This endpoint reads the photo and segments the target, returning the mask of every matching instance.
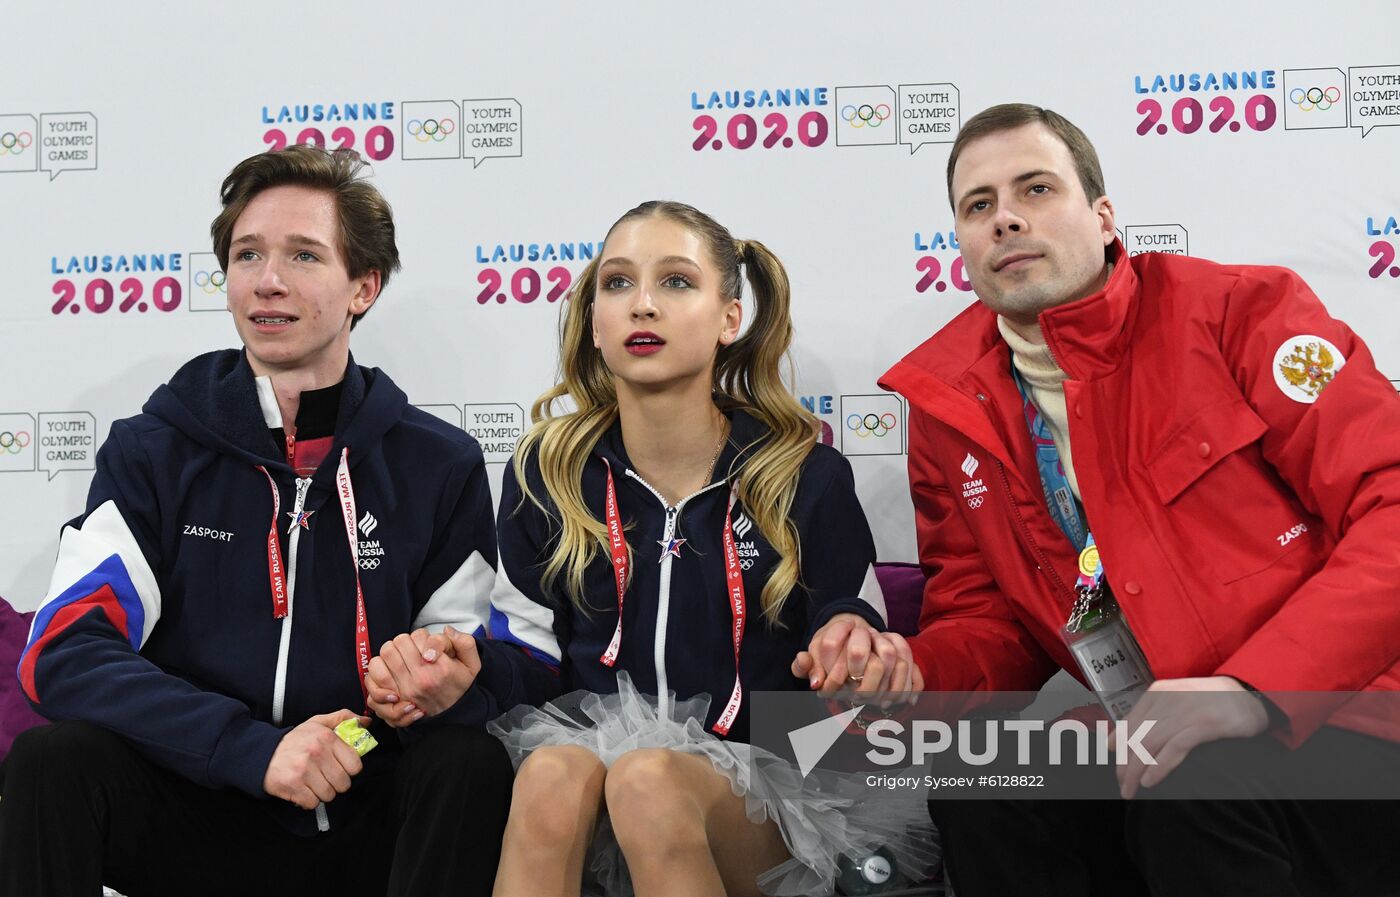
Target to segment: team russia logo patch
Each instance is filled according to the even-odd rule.
[[[1276,384],[1287,397],[1303,404],[1313,404],[1344,365],[1346,359],[1336,346],[1324,338],[1313,335],[1299,335],[1287,339],[1276,351],[1272,369]]]
[[[970,510],[979,508],[984,504],[985,494],[988,490],[981,478],[971,479],[980,465],[979,461],[969,452],[960,466],[960,468],[970,479],[963,484],[963,490],[962,494]]]

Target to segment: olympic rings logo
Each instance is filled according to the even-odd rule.
[[[425,120],[410,120],[406,126],[408,133],[422,143],[433,141],[440,143],[455,131],[455,122],[449,118],[444,118],[440,120],[430,118]]]
[[[966,500],[969,508],[974,509],[980,508],[984,502],[985,496],[978,495]]]
[[[1325,111],[1341,99],[1341,90],[1334,85],[1325,89],[1313,87],[1307,89],[1295,88],[1289,93],[1289,100],[1303,112],[1307,112],[1312,110]]]
[[[5,132],[0,135],[0,158],[9,155],[19,155],[25,150],[32,145],[33,137],[31,133],[27,131],[16,132]]]
[[[861,438],[867,438],[871,436],[882,437],[895,428],[897,424],[897,420],[894,414],[890,413],[879,415],[873,413],[861,414],[851,414],[846,419],[846,427]]]
[[[226,275],[223,271],[206,272],[200,271],[194,277],[195,284],[207,294],[212,294],[225,291]]]
[[[26,431],[13,432],[9,431],[0,431],[0,452],[5,452],[11,454],[18,454],[30,445],[32,440],[31,434]]]
[[[376,557],[377,558],[361,558],[359,561],[360,568],[363,570],[371,570],[376,569],[380,564],[381,559]]]
[[[854,128],[860,128],[868,126],[872,128],[878,127],[890,117],[891,111],[889,104],[882,103],[875,106],[868,104],[863,104],[859,106],[847,105],[842,108],[841,113],[843,119]]]

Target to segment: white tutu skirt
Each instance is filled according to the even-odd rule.
[[[618,693],[602,695],[579,690],[540,707],[520,706],[489,723],[488,730],[502,740],[516,768],[537,748],[573,744],[590,750],[607,768],[630,750],[663,748],[704,757],[730,782],[733,793],[745,799],[747,819],[758,825],[771,819],[780,831],[791,858],[758,877],[760,891],[773,897],[814,897],[833,893],[840,855],[864,856],[883,846],[891,850],[905,879],[919,882],[938,860],[939,852],[924,795],[895,796],[866,789],[863,776],[844,776],[818,770],[803,778],[794,765],[765,750],[746,744],[721,740],[704,727],[711,698],[704,694],[678,703],[670,693],[670,714],[660,713],[655,698],[638,693],[626,672],[617,674]],[[634,893],[626,865],[603,810],[585,866],[585,896],[628,897]]]

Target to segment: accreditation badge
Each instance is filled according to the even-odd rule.
[[[1062,635],[1085,679],[1110,717],[1117,720],[1124,719],[1154,680],[1147,660],[1105,581],[1101,580],[1094,588],[1082,588]]]

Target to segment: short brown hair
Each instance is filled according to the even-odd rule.
[[[400,265],[392,209],[377,188],[359,175],[368,166],[353,149],[328,150],[308,145],[295,145],[247,158],[234,167],[221,186],[222,209],[209,228],[215,253],[222,268],[227,272],[234,225],[253,198],[266,189],[279,186],[301,186],[330,192],[336,201],[340,247],[349,277],[356,279],[372,271],[379,271],[381,292]],[[363,313],[353,317],[352,328],[357,324]]]
[[[955,166],[962,150],[971,142],[994,133],[1038,123],[1044,125],[1064,143],[1069,151],[1086,198],[1091,204],[1105,193],[1103,176],[1097,154],[1091,142],[1081,129],[1059,114],[1051,110],[1023,103],[1009,103],[991,107],[980,112],[963,125],[952,146],[947,167],[947,186],[950,205],[954,204],[952,185]]]

